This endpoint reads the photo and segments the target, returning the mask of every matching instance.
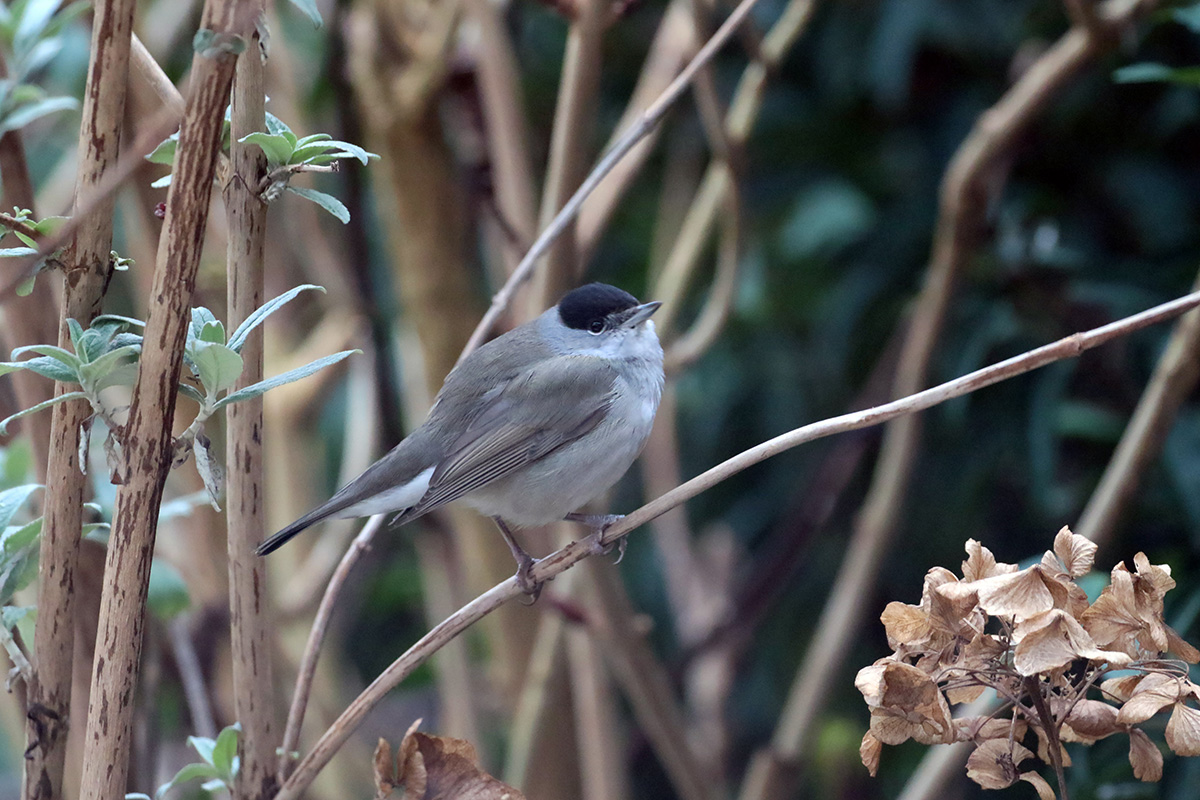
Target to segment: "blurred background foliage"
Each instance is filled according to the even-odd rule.
[[[767,87],[761,116],[740,158],[745,235],[732,313],[718,341],[677,379],[679,468],[684,479],[789,428],[885,400],[899,340],[925,274],[946,164],[978,118],[1068,25],[1062,5],[1044,0],[826,0]],[[986,228],[958,283],[929,378],[932,384],[1183,294],[1200,268],[1200,88],[1185,70],[1143,82],[1114,81],[1114,72],[1131,64],[1200,65],[1200,34],[1164,8],[1134,28],[1052,102],[999,170],[986,209]],[[853,685],[854,672],[887,652],[877,614],[890,599],[916,603],[926,569],[958,566],[966,538],[978,538],[1006,562],[1039,556],[1060,526],[1074,524],[1110,457],[1170,332],[1163,325],[929,411],[896,541],[873,590],[858,599],[870,617],[828,699],[799,780],[803,797],[896,797],[926,748],[910,745],[886,751],[880,778],[869,780],[856,759],[868,713]],[[266,296],[311,280],[331,293],[293,304],[269,327],[267,375],[286,370],[303,340],[326,352],[371,342],[368,355],[307,394],[268,405],[268,446],[273,527],[313,505],[420,419],[398,399],[423,369],[386,239],[394,213],[375,191],[384,169],[349,164],[342,174],[315,176],[311,185],[341,197],[353,214],[347,227],[289,197],[271,212]],[[737,475],[687,504],[687,524],[698,540],[730,551],[729,614],[719,641],[734,639],[732,683],[722,706],[728,746],[720,772],[735,787],[752,753],[767,742],[812,635],[869,482],[879,429],[813,443]],[[1168,620],[1191,642],[1200,637],[1200,398],[1193,392],[1097,565],[1105,569],[1139,551],[1171,567],[1180,587],[1168,596]],[[413,526],[379,540],[342,607],[313,715],[334,712],[429,627]],[[320,29],[283,1],[270,10],[269,109],[300,134],[322,131],[374,150],[353,95],[348,57],[358,45],[348,16],[376,3],[319,2],[326,24]],[[685,98],[589,261],[586,278],[618,284],[645,298],[677,215],[663,186],[694,187],[709,155],[695,105]],[[217,725],[226,724],[222,535],[214,512],[200,508],[162,524],[159,555],[181,573],[191,601],[181,616],[212,690]],[[491,178],[464,118],[477,103],[471,32],[464,29],[435,102],[471,235],[466,247],[478,312],[496,287],[495,254],[483,235]],[[567,25],[555,4],[515,0],[500,7],[517,56],[537,184],[546,163]],[[592,161],[625,108],[666,3],[630,2],[604,38],[595,128],[582,134]],[[185,704],[169,622],[150,633],[146,721],[166,753],[141,761],[142,791],[174,772],[185,736],[199,731]],[[162,171],[150,166],[121,196],[116,249],[137,263],[113,281],[105,311],[142,316],[157,231],[152,208],[167,195],[147,187]],[[661,660],[678,679],[699,655],[681,640],[664,586],[661,554],[640,530],[619,570]],[[1136,784],[1119,741],[1072,751],[1071,783],[1078,798],[1194,797],[1200,764],[1171,761],[1161,785]],[[73,187],[76,111],[40,118],[25,130],[25,143],[43,215],[64,209]],[[185,78],[199,2],[148,0],[139,4],[137,31],[174,82]],[[468,642],[483,725],[476,743],[497,770],[508,747],[513,700],[486,678],[492,645],[477,635]],[[440,709],[431,668],[408,680],[360,738],[359,759],[378,733],[396,740],[416,715],[438,731]],[[49,95],[79,97],[87,64],[86,14],[62,29],[63,48],[32,76]],[[624,708],[621,745],[633,798],[671,797],[672,790],[643,733]],[[287,585],[316,575],[285,559],[279,573],[281,652],[293,653],[318,585]],[[225,302],[219,229],[201,275],[197,303],[217,309]],[[728,99],[746,63],[746,39],[736,39],[714,62],[719,95]],[[368,796],[366,760],[337,766],[343,791],[324,786],[325,796]],[[635,469],[613,494],[612,511],[629,511],[645,496]],[[690,321],[704,303],[711,266],[704,266],[678,317]],[[762,0],[753,17],[760,33],[782,12],[782,0]],[[4,747],[8,786],[19,773],[20,738]],[[545,599],[517,613],[533,618],[561,613]],[[168,493],[189,498],[200,487],[181,474]],[[975,796],[964,777],[945,796]],[[372,396],[390,404],[377,419],[369,407]],[[845,481],[825,480],[849,461]],[[441,264],[421,265],[436,280]]]

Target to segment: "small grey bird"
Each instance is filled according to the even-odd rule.
[[[541,316],[479,347],[448,375],[424,423],[387,454],[324,503],[264,541],[256,553],[267,555],[304,529],[325,518],[358,517],[396,511],[393,524],[405,524],[446,503],[459,499],[495,521],[515,557],[522,590],[537,595],[528,572],[535,562],[516,541],[509,527],[538,526],[569,518],[601,529],[616,518],[572,513],[613,485],[630,467],[648,438],[664,385],[663,353],[651,319],[660,302],[641,303],[626,291],[595,282],[571,291]]]

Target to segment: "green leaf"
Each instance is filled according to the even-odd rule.
[[[191,600],[188,588],[181,574],[170,564],[156,557],[152,561],[148,587],[147,603],[150,609],[160,620],[168,621],[190,608]]]
[[[20,282],[15,290],[16,295],[20,297],[26,297],[30,295],[35,287],[36,275],[33,275]]]
[[[77,399],[87,399],[87,395],[83,392],[79,391],[73,391],[55,397],[18,412],[8,417],[0,422],[0,435],[7,435],[7,427],[11,422],[40,411],[62,402]]]
[[[349,223],[350,215],[348,209],[341,201],[331,195],[307,188],[289,185],[285,189],[296,194],[316,204],[327,211],[344,224]]]
[[[1113,77],[1115,82],[1126,83],[1164,82],[1193,87],[1200,87],[1200,66],[1174,68],[1158,63],[1145,62],[1124,67],[1115,71]]]
[[[165,188],[170,186],[172,181],[172,174],[168,174],[154,181],[150,184],[151,188]]]
[[[43,528],[43,516],[23,525],[6,527],[0,537],[0,552],[5,560],[14,558],[36,541]]]
[[[257,145],[265,154],[269,164],[273,167],[285,165],[290,163],[294,150],[294,145],[290,142],[285,134],[274,135],[262,132],[253,132],[240,139],[240,143],[248,143]]]
[[[83,358],[83,353],[80,352],[80,343],[83,337],[83,330],[79,322],[70,317],[67,321],[68,330],[71,341],[77,355]]]
[[[92,324],[95,326],[104,323],[120,323],[127,326],[145,328],[146,323],[135,318],[112,314],[105,314],[97,316]]]
[[[265,321],[272,314],[304,291],[313,290],[325,293],[325,289],[319,285],[305,284],[294,288],[265,303],[249,315],[237,328],[229,339],[228,346],[236,352],[240,352],[244,346],[250,332]]]
[[[225,345],[207,342],[199,342],[193,347],[192,358],[195,363],[199,378],[210,396],[214,396],[219,392],[234,386],[243,371],[243,362],[240,355]]]
[[[82,365],[81,359],[75,354],[62,348],[51,345],[30,345],[15,349],[12,353],[12,358],[15,360],[26,353],[31,352],[57,360],[76,374]]]
[[[206,307],[198,306],[191,309],[191,318],[187,340],[188,347],[192,344],[193,340],[201,339],[201,334],[206,324],[219,322],[214,314]]]
[[[193,400],[202,406],[205,404],[205,399],[203,395],[191,385],[181,382],[178,386],[178,391],[186,397]]]
[[[5,605],[0,610],[0,624],[6,629],[11,631],[19,621],[27,616],[32,612],[36,611],[36,606],[19,606]]]
[[[0,362],[0,376],[16,370],[26,370],[50,379],[65,383],[78,383],[78,375],[76,371],[68,367],[57,359],[44,356],[18,362]]]
[[[224,397],[216,403],[215,408],[219,409],[230,404],[254,398],[272,389],[307,377],[326,367],[336,363],[353,354],[361,353],[361,349],[344,351],[313,361],[308,364],[243,388]]]
[[[207,763],[193,763],[183,766],[170,781],[160,786],[156,792],[156,798],[162,798],[167,791],[174,787],[192,780],[210,780],[219,777],[214,767]],[[188,741],[193,744],[198,737],[189,737]],[[211,742],[213,740],[205,740]]]
[[[224,324],[219,321],[213,321],[204,323],[198,337],[203,342],[213,343],[222,345],[226,344]]]
[[[239,722],[225,728],[219,733],[212,754],[212,764],[221,775],[227,785],[231,785],[239,767],[237,753],[238,740],[241,729]]]
[[[315,0],[290,0],[293,5],[305,14],[306,14],[315,27],[321,27],[323,21]]]
[[[0,491],[0,529],[7,527],[16,513],[28,500],[33,493],[43,487],[38,484],[27,484]]]
[[[78,107],[78,103],[74,98],[66,97],[54,97],[21,106],[0,119],[0,134],[19,129],[44,116],[61,111],[72,110]]]
[[[276,135],[280,135],[291,132],[290,127],[284,122],[270,112],[265,112],[265,126],[269,134]]]
[[[179,134],[177,132],[161,142],[145,158],[148,162],[166,165],[173,165],[177,150]]]
[[[130,345],[108,351],[93,361],[80,367],[79,376],[86,391],[95,392],[102,388],[120,383],[125,383],[130,374],[128,369],[121,369],[133,366],[132,376],[136,377],[136,365],[132,363],[141,350],[140,345]],[[110,376],[111,373],[118,373],[118,376]]]

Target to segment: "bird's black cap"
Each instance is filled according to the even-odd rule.
[[[588,330],[595,321],[603,322],[610,314],[632,308],[640,304],[634,296],[616,287],[601,283],[591,283],[573,290],[565,295],[559,303],[558,308],[560,318],[567,327],[580,330]]]

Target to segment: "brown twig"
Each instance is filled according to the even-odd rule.
[[[607,0],[579,0],[569,28],[551,136],[549,157],[539,213],[538,228],[548,228],[571,193],[576,190],[585,174],[591,133],[595,123]],[[578,282],[580,272],[572,218],[548,249],[533,277],[534,290],[529,293],[526,317],[532,318],[554,303]]]
[[[659,97],[646,109],[605,154],[547,227],[543,230],[504,286],[495,295],[488,310],[475,329],[459,357],[459,362],[482,343],[499,317],[507,308],[516,290],[529,278],[534,266],[551,245],[574,220],[584,200],[613,168],[632,148],[655,128],[669,109],[689,86],[698,69],[708,63],[752,10],[757,0],[742,0],[712,37]]]
[[[288,779],[295,765],[291,754],[299,747],[299,738],[316,670],[317,663],[324,640],[327,634],[332,615],[342,589],[361,556],[369,551],[372,539],[383,526],[387,515],[379,514],[370,518],[349,546],[330,579],[312,624],[304,652],[299,667],[278,762],[278,774],[281,784]]]
[[[839,433],[862,429],[921,411],[1085,351],[1148,326],[1172,319],[1200,305],[1200,292],[1193,293],[1092,330],[1075,334],[917,393],[883,405],[805,425],[749,449],[669,491],[610,526],[600,535],[573,542],[544,558],[533,567],[530,578],[538,582],[550,580],[589,556],[600,554],[630,532],[715,485],[760,462],[805,443]],[[483,593],[431,630],[388,667],[351,703],[302,761],[280,790],[277,800],[293,800],[299,796],[375,705],[392,689],[448,641],[522,592],[514,576]]]
[[[277,723],[273,707],[272,618],[265,563],[253,553],[263,537],[266,516],[263,504],[263,405],[262,396],[231,405],[226,412],[227,489],[226,508],[233,689],[235,714],[243,729],[238,746],[240,764],[232,794],[238,800],[268,800],[277,788],[275,747]],[[259,146],[239,142],[250,133],[265,130],[264,57],[256,31],[238,58],[233,87],[231,114],[231,179],[223,186],[228,230],[227,261],[227,304],[230,327],[238,326],[262,305],[267,208],[255,188],[267,172],[267,159]],[[262,329],[251,333],[241,351],[243,370],[235,389],[253,384],[264,378]],[[246,3],[247,11],[257,16],[265,12],[263,0]]]
[[[125,443],[126,462],[132,467],[127,482],[118,490],[115,516],[107,555],[83,762],[82,792],[87,796],[112,798],[124,795],[132,735],[132,718],[144,626],[149,573],[164,482],[170,466],[171,428],[184,341],[208,212],[223,118],[236,63],[233,49],[217,46],[193,58],[191,85],[167,205],[164,235],[155,272],[152,296],[159,299],[149,310],[137,382],[134,388]],[[205,7],[200,26],[215,32],[218,41],[245,35],[253,24],[236,0],[210,0]]]
[[[1158,455],[1180,408],[1200,379],[1200,313],[1189,313],[1178,321],[1128,424],[1098,485],[1081,513],[1074,530],[1102,547],[1110,542],[1123,512],[1127,508],[1150,464]],[[1200,291],[1200,275],[1193,288]]]
[[[75,637],[75,582],[86,480],[79,462],[80,427],[93,413],[90,403],[78,399],[55,406],[52,414],[50,451],[47,463],[45,518],[40,546],[38,597],[39,623],[35,629],[34,644],[38,674],[29,704],[48,709],[52,715],[44,726],[33,723],[26,728],[27,743],[39,742],[26,755],[24,793],[26,800],[61,798],[70,703]],[[84,200],[101,186],[118,159],[126,93],[130,41],[135,3],[131,0],[101,0],[94,10],[89,67],[79,140],[80,161],[70,245],[62,259],[65,273],[64,300],[57,341],[60,348],[71,345],[65,319],[86,325],[98,314],[112,271],[111,260],[113,200],[109,197],[87,209]],[[61,396],[69,388],[58,382],[55,392]],[[54,250],[44,240],[38,248],[48,253]]]

